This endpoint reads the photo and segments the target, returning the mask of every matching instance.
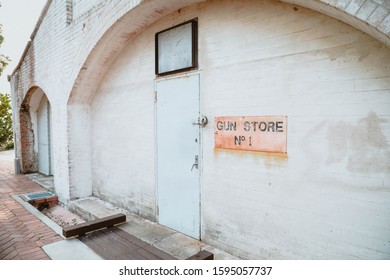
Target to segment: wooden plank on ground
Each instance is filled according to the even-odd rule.
[[[118,242],[112,239],[110,235],[104,232],[109,230],[106,229],[104,230],[97,231],[85,236],[91,241],[88,243],[86,243],[87,246],[92,245],[90,248],[94,250],[98,254],[104,258],[109,260],[113,260],[132,259],[130,260],[142,259],[142,256],[136,253],[136,249],[132,248],[127,248],[123,246]],[[80,240],[83,241],[84,237],[81,237]]]
[[[107,244],[106,247],[107,250],[114,250],[115,254],[115,259],[118,260],[124,260],[128,259],[131,260],[137,260],[144,259],[142,255],[137,252],[138,247],[132,243],[124,245],[125,241],[123,238],[115,234],[115,231],[120,229],[112,230],[114,229],[107,229],[102,231],[102,236],[104,236],[105,243]]]
[[[126,215],[121,213],[117,214],[115,214],[107,217],[95,219],[95,220],[84,223],[63,228],[63,235],[66,237],[70,237],[79,235],[83,235],[89,232],[100,229],[113,226],[120,223],[126,222]]]
[[[81,236],[79,239],[104,259],[113,260],[122,260],[126,259],[131,260],[152,260],[175,259],[174,257],[153,246],[118,228],[111,228],[93,232],[85,236]]]
[[[154,255],[155,257],[155,259],[168,260],[176,260],[176,258],[165,252],[152,245],[148,245],[145,247],[143,247],[137,251],[143,250],[146,251],[150,254]]]
[[[104,259],[109,260],[114,260],[115,258],[115,254],[113,254],[112,250],[107,250],[98,243],[97,244],[96,239],[97,237],[86,236],[82,236],[78,238],[81,241],[90,248],[96,253]]]
[[[189,260],[214,260],[214,254],[205,250],[203,250],[198,253],[186,259]]]
[[[122,237],[127,240],[127,241],[132,243],[139,247],[143,247],[149,245],[149,243],[145,242],[138,238],[133,235],[130,234],[120,229],[114,229],[115,234],[116,234]]]

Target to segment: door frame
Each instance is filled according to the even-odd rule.
[[[157,118],[157,82],[161,81],[172,80],[176,79],[181,78],[189,77],[197,75],[199,76],[199,116],[203,116],[203,105],[202,82],[202,76],[200,70],[195,70],[197,71],[185,72],[177,74],[173,74],[168,76],[160,76],[155,78],[154,83],[154,123],[155,159],[154,158],[155,166],[155,216],[158,223],[159,221],[159,205],[158,168],[158,151]],[[199,175],[199,209],[198,207],[199,215],[199,240],[202,240],[202,215],[203,175],[203,129],[204,128],[200,127],[199,132],[199,155],[198,159]]]

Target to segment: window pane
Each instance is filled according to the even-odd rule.
[[[173,29],[168,30],[159,34],[158,35],[158,72],[161,73],[168,72],[185,68],[192,67],[192,24],[191,22]]]

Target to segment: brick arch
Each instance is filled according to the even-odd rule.
[[[390,46],[390,0],[316,0],[312,1],[300,0],[280,0],[283,2],[307,8],[334,18],[346,23],[361,31],[366,33],[389,46]]]
[[[84,61],[83,65],[77,65],[71,74],[72,78],[77,71],[77,76],[70,92],[67,109],[68,119],[68,140],[69,198],[73,199],[90,196],[92,193],[91,154],[90,140],[90,107],[89,105],[98,86],[100,81],[111,63],[127,44],[139,34],[144,29],[159,19],[183,7],[202,2],[205,0],[151,0],[139,1],[136,5],[132,6],[124,1],[117,0],[115,3],[116,7],[115,11],[110,9],[105,10],[101,12],[101,17],[107,19],[95,27],[96,31],[92,31],[101,35],[97,42],[89,42],[83,47],[89,49],[86,51],[80,51],[79,54],[88,53],[87,58],[82,59],[78,58],[74,61]]]
[[[50,103],[49,99],[45,93],[40,87],[36,86],[32,86],[27,92],[19,109],[20,133],[20,146],[19,148],[21,156],[21,169],[22,173],[30,173],[38,171],[38,157],[36,145],[37,145],[36,138],[36,134],[34,130],[34,113],[36,114],[41,99],[45,95],[49,103]]]
[[[135,4],[130,5],[125,1],[115,0],[116,9],[106,9],[101,12],[101,17],[106,19],[94,27],[93,34],[100,34],[94,42],[88,41],[86,45],[82,46],[83,50],[79,52],[80,56],[76,60],[83,64],[76,64],[72,72],[71,77],[76,77],[69,94],[68,104],[88,104],[91,100],[99,82],[114,59],[124,47],[128,43],[140,32],[152,23],[174,11],[198,3],[205,2],[205,0],[151,0],[139,1]],[[330,16],[348,24],[368,34],[390,47],[390,0],[366,0],[362,1],[352,0],[278,0],[282,2],[306,8]],[[277,0],[264,0],[272,2]]]
[[[70,194],[71,199],[92,195],[92,177],[90,165],[91,159],[90,140],[90,104],[101,80],[110,66],[126,45],[151,24],[175,11],[188,6],[205,2],[205,0],[156,0],[132,1],[130,5],[127,1],[115,0],[111,5],[101,6],[99,13],[102,20],[89,32],[95,35],[95,41],[87,41],[80,49],[73,69],[69,75],[69,80],[75,81],[70,85],[67,110],[68,118],[68,151]],[[390,12],[383,0],[368,0],[360,5],[357,10],[354,4],[358,2],[354,0],[279,0],[288,4],[296,5],[296,9],[303,7],[325,14],[351,25],[390,46],[390,18]],[[370,13],[366,9],[364,5],[367,1],[375,1],[374,10]],[[388,13],[382,15],[383,19],[378,15],[376,21],[373,16],[378,9],[382,9]],[[277,0],[264,0],[271,2]],[[364,18],[365,13],[370,14]],[[110,9],[113,5],[116,9]]]

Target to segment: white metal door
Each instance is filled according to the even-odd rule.
[[[199,142],[200,132],[200,127],[194,123],[198,123],[200,102],[199,85],[199,75],[194,75],[172,79],[157,81],[156,85],[157,97],[157,171],[158,197],[159,223],[190,236],[199,239],[200,237],[200,175],[199,166],[200,146]]]
[[[50,105],[46,97],[47,96],[43,96],[39,106],[37,114],[38,124],[38,170],[39,172],[47,175],[51,175],[50,160],[51,157],[50,152]]]

